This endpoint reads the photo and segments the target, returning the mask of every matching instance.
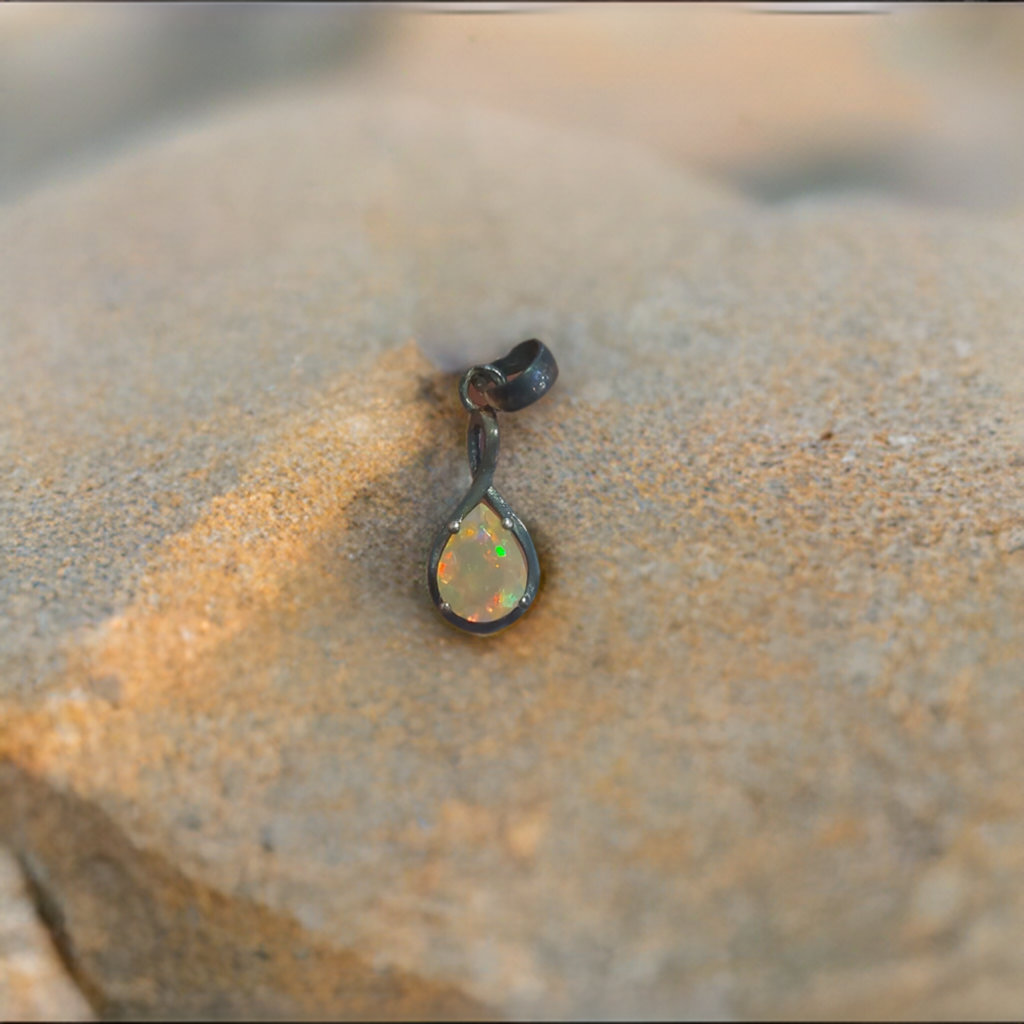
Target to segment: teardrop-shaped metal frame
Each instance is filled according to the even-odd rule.
[[[497,418],[492,408],[480,407],[471,413],[467,438],[469,462],[473,480],[465,495],[454,509],[437,535],[431,548],[428,566],[428,586],[437,610],[449,624],[471,634],[490,635],[510,626],[525,614],[533,604],[539,587],[540,575],[539,561],[531,538],[525,526],[494,486],[492,482],[497,460],[499,441]],[[473,622],[457,615],[441,597],[437,581],[439,563],[449,539],[457,532],[463,520],[481,501],[487,502],[502,521],[506,529],[510,529],[523,550],[527,565],[527,580],[524,595],[513,609],[502,618],[486,622]]]

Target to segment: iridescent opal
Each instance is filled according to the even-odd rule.
[[[500,518],[486,502],[480,502],[461,522],[459,531],[451,536],[444,549],[438,565],[437,580],[440,597],[456,615],[471,622],[489,622],[502,618],[515,608],[525,592],[528,575],[526,558],[522,548],[512,531],[504,527]]]

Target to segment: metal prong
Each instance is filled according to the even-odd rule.
[[[528,606],[530,603],[530,598],[528,595],[524,595],[521,599],[519,603],[523,606]]]
[[[448,524],[448,528],[450,532],[454,534],[459,532],[462,523],[458,520],[454,520]]]
[[[505,517],[502,521],[502,525],[505,529],[510,530],[515,526],[511,517]]]
[[[451,605],[447,602],[442,602],[440,606],[441,611],[446,613],[451,611]]]

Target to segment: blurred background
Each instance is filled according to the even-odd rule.
[[[821,192],[873,192],[928,205],[1001,208],[1021,202],[1024,178],[1024,9],[1020,5],[762,4],[301,4],[163,5],[25,4],[0,6],[0,201],[8,201],[52,178],[99,160],[145,135],[160,133],[259,90],[288,89],[313,76],[373,92],[420,95],[442,104],[468,100],[557,125],[628,138],[770,204]]]

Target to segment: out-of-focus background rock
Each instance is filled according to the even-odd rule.
[[[812,17],[747,8],[580,7],[491,15],[368,8],[28,6],[0,8],[0,836],[8,848],[0,936],[44,926],[94,1012],[104,1016],[592,1016],[1013,1017],[1024,999],[1024,748],[1024,444],[1021,9],[902,10],[888,16]],[[449,371],[533,333],[553,343],[564,375],[546,402],[504,422],[501,488],[533,528],[547,575],[538,608],[514,630],[485,644],[450,633],[431,612],[421,577],[428,540],[465,482],[461,416]],[[53,956],[31,981],[39,1015],[80,1015]]]
[[[761,201],[775,202],[814,192],[877,191],[928,204],[1000,207],[1019,200],[1024,189],[1024,135],[1021,10],[965,5],[850,4],[889,15],[817,16],[772,13],[770,4],[733,5],[718,11],[658,4],[546,5],[542,12],[443,14],[444,5],[424,3],[390,17],[368,5],[254,5],[242,12],[207,6],[109,11],[102,5],[7,7],[0,22],[0,122],[4,127],[0,187],[7,196],[172,127],[214,103],[274,89],[316,73],[350,88],[426,95],[444,104],[479,103],[546,123],[635,140],[683,166],[714,174]],[[475,5],[516,11],[517,4]]]

